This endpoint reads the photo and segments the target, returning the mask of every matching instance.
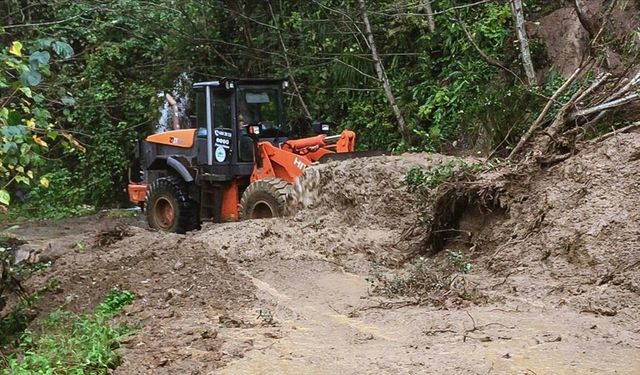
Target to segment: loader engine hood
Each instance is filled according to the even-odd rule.
[[[182,129],[178,130],[173,130],[151,135],[146,138],[146,141],[151,143],[164,145],[177,147],[182,148],[189,148],[193,147],[194,142],[196,133],[196,129]]]

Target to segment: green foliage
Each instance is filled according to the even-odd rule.
[[[122,308],[133,301],[133,293],[114,289],[105,297],[104,302],[99,305],[95,313],[91,315],[78,315],[58,310],[51,313],[41,324],[42,334],[37,337],[30,331],[25,331],[20,340],[20,349],[22,354],[19,360],[15,355],[8,358],[5,369],[0,373],[5,374],[31,374],[35,373],[46,374],[106,374],[120,363],[120,359],[116,351],[119,339],[133,330],[125,325],[114,326],[109,321],[112,316],[120,312]]]
[[[409,192],[416,193],[425,193],[435,188],[448,181],[452,181],[454,177],[458,178],[471,178],[473,174],[493,168],[496,165],[492,162],[478,163],[469,163],[460,159],[453,159],[451,161],[439,164],[426,170],[416,166],[409,169],[405,176],[405,183]]]
[[[401,270],[390,275],[375,271],[368,279],[374,293],[389,296],[405,296],[426,297],[437,292],[445,292],[452,289],[459,273],[468,273],[472,267],[471,263],[465,261],[461,253],[449,251],[444,259],[421,257],[414,259],[408,266]]]
[[[12,221],[31,218],[48,219],[58,219],[89,214],[95,212],[95,207],[84,203],[87,195],[87,187],[82,178],[66,169],[60,169],[56,171],[46,174],[40,177],[47,181],[47,185],[40,184],[32,187],[24,203],[18,205],[5,214],[0,213],[0,220]]]
[[[130,305],[133,301],[135,296],[132,292],[128,291],[123,291],[116,287],[112,288],[98,307],[97,306],[96,313],[100,315],[107,316],[116,314],[122,311],[125,306]]]
[[[50,39],[39,39],[26,45],[19,41],[15,40],[0,49],[0,88],[2,95],[0,102],[0,136],[2,147],[0,147],[0,205],[9,205],[11,201],[10,189],[31,186],[36,179],[38,172],[45,164],[42,157],[50,151],[49,143],[55,141],[59,134],[52,122],[52,116],[45,103],[46,97],[38,91],[43,78],[51,75],[50,65],[52,60],[52,53],[61,58],[67,58],[74,52],[67,43]]]
[[[456,269],[460,272],[464,273],[468,273],[472,268],[472,264],[464,259],[464,255],[459,251],[447,250],[447,258]]]
[[[473,119],[491,110],[485,107],[485,88],[498,78],[496,71],[480,59],[477,52],[466,38],[460,24],[456,22],[444,21],[445,32],[433,34],[425,34],[418,39],[418,49],[422,52],[420,58],[421,65],[415,74],[416,85],[412,87],[412,97],[419,105],[417,113],[420,121],[427,125],[418,131],[422,138],[436,146],[445,140],[458,137],[458,132],[468,132],[477,128],[479,124]],[[478,46],[488,55],[501,60],[505,48],[505,42],[510,30],[511,17],[508,3],[499,4],[489,3],[482,7],[459,14],[460,22],[464,22]],[[437,2],[436,9],[449,8],[451,4],[447,1]],[[442,49],[441,54],[435,57],[430,52],[435,49]],[[511,85],[508,81],[502,83],[502,87]]]

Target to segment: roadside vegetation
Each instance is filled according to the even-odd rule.
[[[416,298],[417,303],[435,302],[439,299],[443,303],[444,297],[453,294],[464,299],[476,299],[480,297],[468,288],[464,275],[472,270],[473,265],[468,261],[460,251],[447,250],[445,257],[439,258],[417,257],[402,269],[389,274],[374,269],[373,273],[368,279],[371,285],[372,293],[392,297],[402,296]]]
[[[133,293],[114,288],[106,296],[92,314],[74,314],[66,311],[56,310],[40,321],[36,331],[24,330],[17,340],[17,351],[7,357],[0,357],[1,374],[106,374],[120,363],[116,352],[121,338],[132,332],[135,328],[122,324],[115,323],[114,319],[125,307],[134,301]]]

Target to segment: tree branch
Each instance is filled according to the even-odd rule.
[[[575,72],[556,90],[539,115],[527,131],[521,138],[516,146],[509,155],[507,159],[510,160],[521,151],[521,150],[531,137],[535,131],[539,129],[545,117],[558,97],[568,88],[583,71],[584,67],[582,67],[575,70]]]
[[[370,22],[368,16],[364,0],[359,0],[362,19],[365,25],[367,41],[371,51],[374,62],[374,67],[377,73],[379,81],[381,82],[386,95],[392,110],[396,118],[400,132],[403,138],[408,144],[412,143],[413,139],[412,135],[406,123],[402,113],[397,103],[384,69],[382,62],[378,53]]]

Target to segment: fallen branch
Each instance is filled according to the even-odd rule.
[[[602,85],[611,75],[610,73],[603,73],[605,74],[600,74],[596,79],[591,85],[590,87],[585,90],[576,98],[576,102],[578,103],[582,101],[586,96],[590,94],[596,89]]]
[[[578,111],[574,115],[573,113],[572,119],[579,117],[583,117],[599,112],[617,107],[640,99],[640,94],[636,93],[633,93],[622,98],[603,103],[596,106]]]
[[[518,154],[531,137],[540,127],[545,117],[558,97],[570,86],[583,71],[585,67],[590,64],[586,64],[583,67],[576,69],[572,75],[567,79],[561,87],[556,90],[545,106],[540,114],[524,135],[523,135],[518,143],[506,159],[508,160],[512,160],[514,156]]]
[[[613,131],[600,136],[596,138],[591,140],[590,143],[596,143],[600,142],[617,135],[619,134],[626,133],[633,130],[638,129],[640,129],[640,121],[639,121],[632,124],[622,128],[614,130]]]
[[[358,308],[353,311],[362,311],[374,309],[391,309],[400,308],[408,306],[415,306],[421,304],[421,300],[419,299],[406,300],[396,301],[379,301],[378,305],[373,305],[365,306]]]

